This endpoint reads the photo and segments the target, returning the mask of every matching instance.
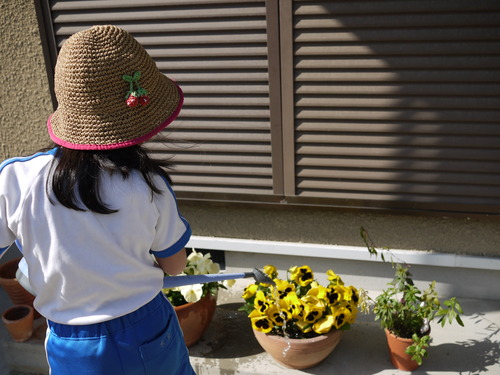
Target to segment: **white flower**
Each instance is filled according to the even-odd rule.
[[[202,284],[195,284],[193,285],[189,285],[181,287],[180,286],[180,291],[184,298],[188,303],[193,303],[198,301],[201,299],[203,292],[202,288]]]
[[[184,271],[188,274],[196,275],[203,274],[210,274],[219,273],[220,269],[219,265],[211,260],[211,253],[203,254],[193,249],[193,250],[187,258],[188,262],[186,267]]]
[[[230,287],[234,285],[236,281],[234,280],[226,280],[222,282],[209,282],[202,284],[189,285],[172,288],[167,288],[163,289],[163,293],[167,296],[169,300],[177,306],[182,305],[185,301],[189,303],[194,303],[200,300],[204,292],[208,293],[213,292],[222,287]],[[188,275],[216,274],[220,273],[220,265],[212,261],[210,253],[204,254],[193,249],[187,258],[187,263],[182,274]]]
[[[203,254],[198,252],[195,252],[197,251],[193,249],[191,253],[188,255],[187,259],[188,263],[196,263],[203,258]]]
[[[187,275],[191,275],[200,274],[197,271],[196,267],[194,265],[190,265],[188,264],[184,269],[183,274]]]
[[[197,271],[201,274],[207,274],[209,269],[210,265],[212,262],[208,257],[203,257],[203,258],[199,260],[196,264]]]
[[[211,260],[210,262],[212,262],[206,265],[207,273],[212,274],[217,274],[221,271],[220,270],[219,264],[215,263],[214,264]]]

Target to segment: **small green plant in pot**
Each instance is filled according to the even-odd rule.
[[[395,271],[394,278],[382,292],[373,302],[373,312],[375,316],[375,320],[380,321],[381,325],[386,331],[387,339],[391,340],[394,336],[406,342],[403,354],[391,354],[391,360],[394,366],[403,370],[411,371],[422,364],[423,358],[427,356],[427,350],[430,340],[430,322],[436,318],[438,324],[444,325],[456,321],[460,326],[464,325],[460,317],[463,311],[457,299],[453,297],[441,303],[436,289],[436,282],[432,281],[427,289],[421,290],[414,284],[409,265],[403,262],[394,262],[392,254],[387,250],[391,257],[391,263]],[[377,256],[378,252],[365,229],[361,227],[361,235],[370,253]],[[402,357],[408,359],[410,363],[403,363]],[[382,260],[386,262],[383,254],[381,252]]]

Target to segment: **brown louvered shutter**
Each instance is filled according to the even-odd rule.
[[[164,131],[168,142],[150,142],[148,146],[157,156],[170,158],[175,167],[171,174],[179,198],[228,199],[255,200],[276,201],[282,198],[281,151],[272,156],[271,146],[281,150],[280,109],[277,105],[272,146],[269,69],[268,49],[277,44],[278,32],[268,38],[268,29],[278,26],[268,25],[266,11],[276,12],[278,7],[266,6],[266,1],[218,0],[165,1],[108,0],[104,1],[53,1],[46,5],[46,13],[51,16],[57,50],[71,34],[96,24],[114,24],[130,32],[149,52],[162,72],[179,83],[185,94],[184,106],[178,119]]]
[[[465,214],[500,214],[500,2],[487,0],[363,1],[304,1],[282,0],[254,1],[237,0],[53,1],[41,0],[43,16],[49,46],[53,36],[52,65],[58,48],[70,34],[94,24],[112,23],[127,29],[148,49],[162,71],[179,82],[186,93],[185,106],[178,120],[166,130],[172,144],[151,143],[158,156],[173,156],[175,190],[181,199],[258,202],[286,202],[291,205],[309,205]]]
[[[282,76],[284,146],[285,150],[285,193],[289,202],[362,207],[378,207],[411,210],[486,213],[500,214],[500,2],[488,1],[285,1],[281,2]]]

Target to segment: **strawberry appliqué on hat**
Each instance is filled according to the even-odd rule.
[[[130,88],[126,96],[126,102],[127,106],[131,107],[135,107],[139,105],[145,106],[149,104],[150,100],[146,90],[142,88],[138,82],[141,76],[141,71],[137,71],[130,75],[123,75],[121,78],[130,84]]]

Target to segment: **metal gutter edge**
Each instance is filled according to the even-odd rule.
[[[383,262],[380,257],[371,256],[365,247],[334,245],[327,245],[307,243],[296,243],[240,239],[235,239],[216,237],[192,236],[186,247],[201,249],[272,254],[279,255],[301,256],[362,261]],[[395,261],[403,261],[409,264],[430,266],[468,268],[472,269],[500,271],[500,258],[460,255],[448,253],[437,253],[411,250],[391,249],[390,251]],[[386,259],[390,259],[390,254],[384,250],[379,251],[385,253]]]

